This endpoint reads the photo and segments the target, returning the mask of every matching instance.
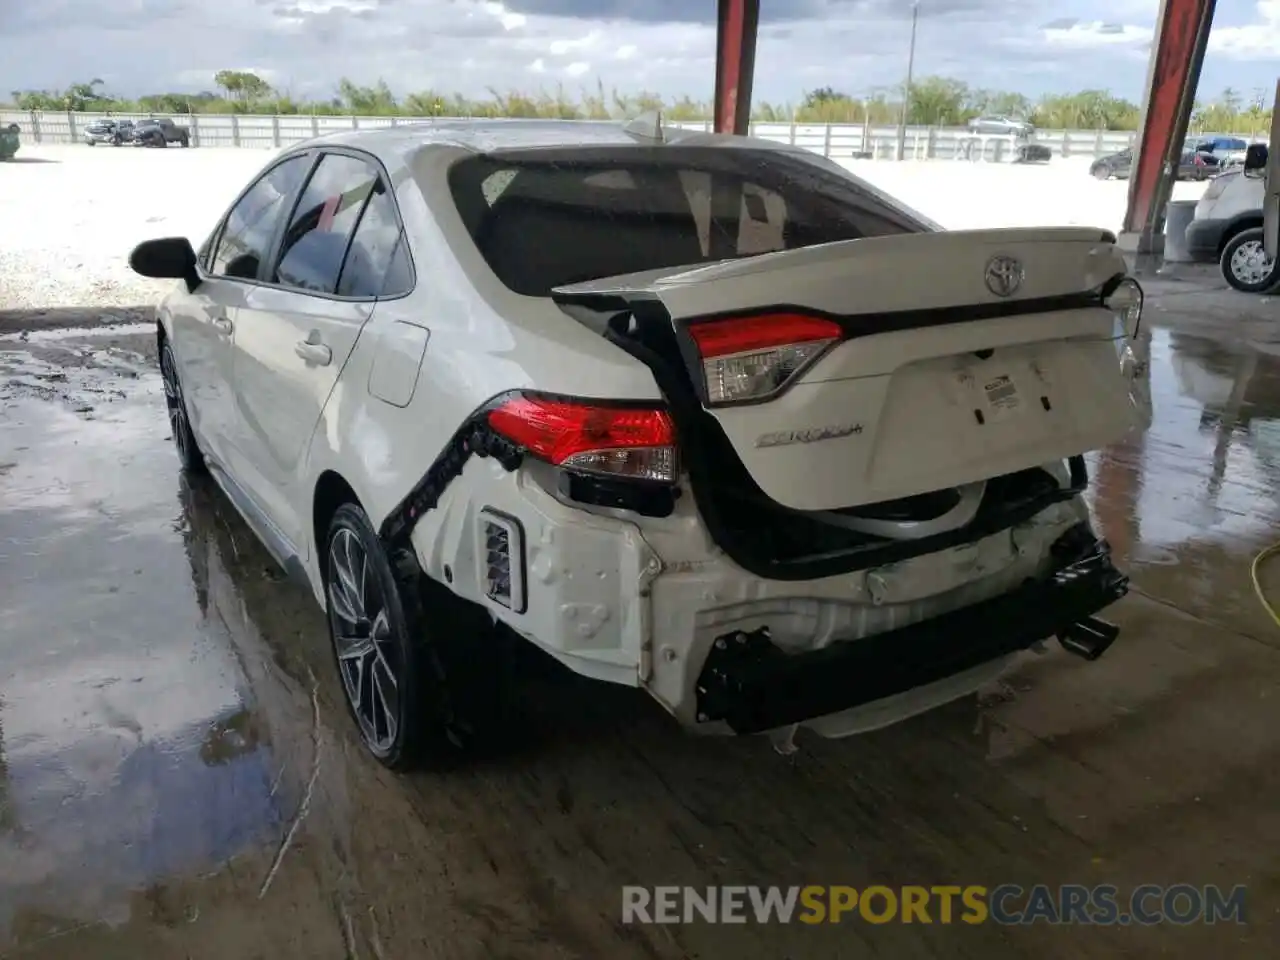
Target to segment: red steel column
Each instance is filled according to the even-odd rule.
[[[716,132],[744,135],[748,133],[760,0],[718,0],[716,80],[714,102],[714,119]]]
[[[1217,0],[1162,0],[1157,20],[1135,162],[1129,185],[1129,195],[1123,231],[1136,238],[1138,253],[1152,252],[1159,233],[1161,216],[1171,194],[1173,180],[1188,127]]]

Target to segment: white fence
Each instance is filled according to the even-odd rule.
[[[305,114],[273,116],[200,114],[172,117],[176,122],[190,127],[192,146],[205,146],[277,149],[328,133],[420,123],[426,118],[400,117],[321,116]],[[752,123],[750,132],[757,137],[798,145],[834,159],[874,158],[891,160],[897,156],[897,127],[856,124]],[[910,159],[959,159],[1012,160],[1015,154],[1013,139],[1002,136],[972,136],[963,128],[907,127],[905,154]],[[81,142],[87,124],[106,115],[96,113],[0,111],[0,125],[18,124],[24,142],[39,144],[65,144]],[[1040,130],[1034,141],[1049,148],[1055,156],[1101,156],[1117,152],[1131,145],[1135,135],[1130,132],[1066,130]],[[682,128],[711,129],[710,120],[673,124]],[[114,114],[115,119],[145,120],[146,114]]]

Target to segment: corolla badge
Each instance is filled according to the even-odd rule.
[[[787,430],[765,433],[756,439],[755,446],[759,448],[811,443],[861,434],[864,428],[862,424],[858,423],[793,430]]]
[[[1025,273],[1022,263],[1014,257],[1001,255],[991,258],[985,269],[985,282],[988,289],[998,297],[1011,297],[1021,286],[1025,278]]]

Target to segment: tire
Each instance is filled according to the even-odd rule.
[[[1102,181],[1108,180],[1112,177],[1112,172],[1109,166],[1104,165],[1095,168],[1090,172],[1095,179]]]
[[[166,338],[160,350],[160,366],[166,406],[172,435],[183,470],[192,473],[202,473],[205,469],[204,459],[190,425],[187,409],[175,358],[169,342]]]
[[[182,148],[187,148],[190,147],[189,138],[184,136],[180,139],[179,143]]]
[[[322,557],[331,644],[347,708],[363,744],[376,760],[392,770],[452,766],[494,744],[508,719],[511,656],[509,635],[495,627],[490,614],[423,576],[411,554],[391,558],[362,508],[350,501],[338,507],[330,523]]]
[[[1232,288],[1246,293],[1264,293],[1280,284],[1280,258],[1267,264],[1262,251],[1263,229],[1256,227],[1239,232],[1227,243],[1220,258],[1220,267],[1223,277]]]
[[[89,140],[91,141],[86,141],[88,146],[92,147],[96,146],[96,141]]]

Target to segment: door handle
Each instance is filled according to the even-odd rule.
[[[332,359],[332,353],[329,347],[321,343],[310,340],[303,340],[295,343],[295,354],[309,364],[324,366],[328,365]]]
[[[220,335],[229,336],[233,330],[233,326],[232,321],[224,316],[219,316],[212,319],[212,324],[215,329]]]

